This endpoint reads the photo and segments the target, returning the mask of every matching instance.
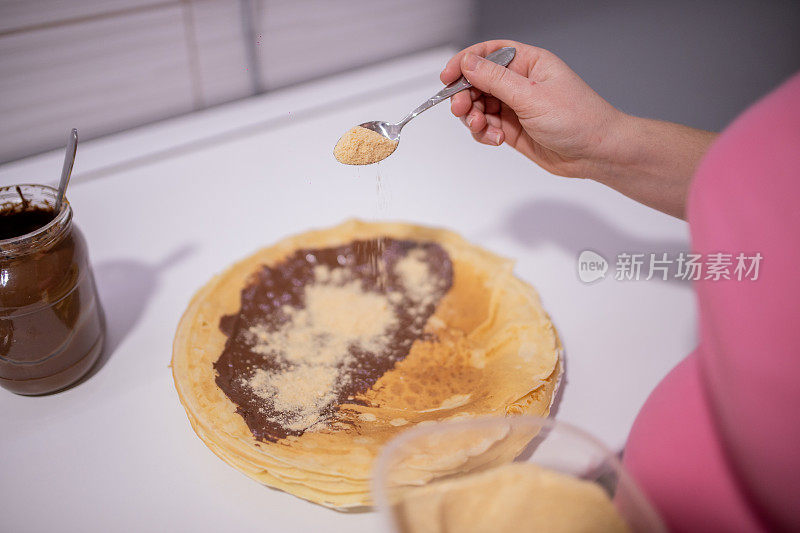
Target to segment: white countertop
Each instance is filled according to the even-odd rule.
[[[12,531],[372,531],[380,526],[375,513],[341,514],[257,484],[217,459],[194,434],[175,393],[169,366],[174,328],[194,291],[230,263],[284,236],[351,218],[403,220],[452,228],[472,241],[517,260],[516,273],[536,286],[564,341],[567,363],[563,394],[556,416],[585,428],[617,450],[623,446],[634,417],[651,389],[695,345],[695,308],[690,284],[678,282],[613,280],[614,261],[618,252],[671,252],[688,249],[686,224],[639,205],[592,182],[553,177],[510,149],[478,146],[443,103],[407,126],[398,152],[378,166],[357,168],[337,164],[330,153],[337,138],[352,125],[374,119],[396,120],[440,88],[438,73],[453,50],[437,50],[81,144],[69,194],[78,224],[85,233],[108,322],[107,352],[89,380],[61,394],[28,399],[0,389],[0,529]],[[0,166],[0,185],[25,182],[54,183],[61,169],[61,153],[51,153]],[[577,254],[587,248],[600,253],[612,262],[608,278],[587,286],[577,278]],[[378,174],[388,194],[382,209],[375,188]]]

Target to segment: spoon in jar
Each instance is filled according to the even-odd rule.
[[[55,213],[59,213],[62,205],[68,183],[71,176],[77,149],[78,135],[77,129],[73,128],[70,132],[60,179],[55,207]]]
[[[340,138],[334,149],[334,156],[340,163],[355,165],[363,165],[375,163],[384,159],[393,153],[398,145],[402,128],[414,118],[423,112],[461,91],[468,89],[472,86],[463,75],[456,81],[448,85],[408,114],[399,123],[390,123],[382,121],[365,122],[351,129]],[[503,47],[487,55],[486,59],[505,67],[513,60],[516,50],[512,47]]]

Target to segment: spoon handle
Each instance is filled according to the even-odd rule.
[[[432,97],[419,106],[397,124],[401,127],[421,113],[461,91],[473,87],[463,75],[458,80],[448,85]],[[487,55],[485,58],[504,67],[508,65],[513,59],[517,50],[512,47],[503,47]]]
[[[57,194],[55,209],[56,213],[60,212],[61,207],[65,194],[66,189],[70,178],[74,163],[77,148],[78,136],[77,129],[73,128],[69,134],[67,147]]]

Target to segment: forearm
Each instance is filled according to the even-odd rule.
[[[622,114],[614,131],[614,139],[602,171],[592,178],[639,202],[679,218],[684,218],[689,186],[700,161],[717,134],[673,123],[636,117]]]

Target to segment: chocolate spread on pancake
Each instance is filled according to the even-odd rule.
[[[320,249],[300,249],[273,267],[265,266],[253,273],[242,291],[239,313],[221,318],[219,327],[228,338],[224,350],[214,365],[217,385],[237,407],[238,411],[257,440],[274,441],[290,435],[300,435],[313,426],[330,421],[340,404],[358,402],[358,395],[370,389],[380,377],[408,354],[413,343],[422,337],[425,325],[441,298],[452,286],[452,264],[445,250],[439,244],[382,238],[378,241],[355,241],[343,246]],[[351,299],[353,316],[325,316],[317,302],[322,301],[341,315],[347,315]],[[358,331],[361,337],[351,337],[334,329],[341,321],[343,329]],[[297,406],[291,403],[305,399],[312,405]],[[297,350],[313,343],[314,349]],[[343,353],[336,352],[344,345]]]

